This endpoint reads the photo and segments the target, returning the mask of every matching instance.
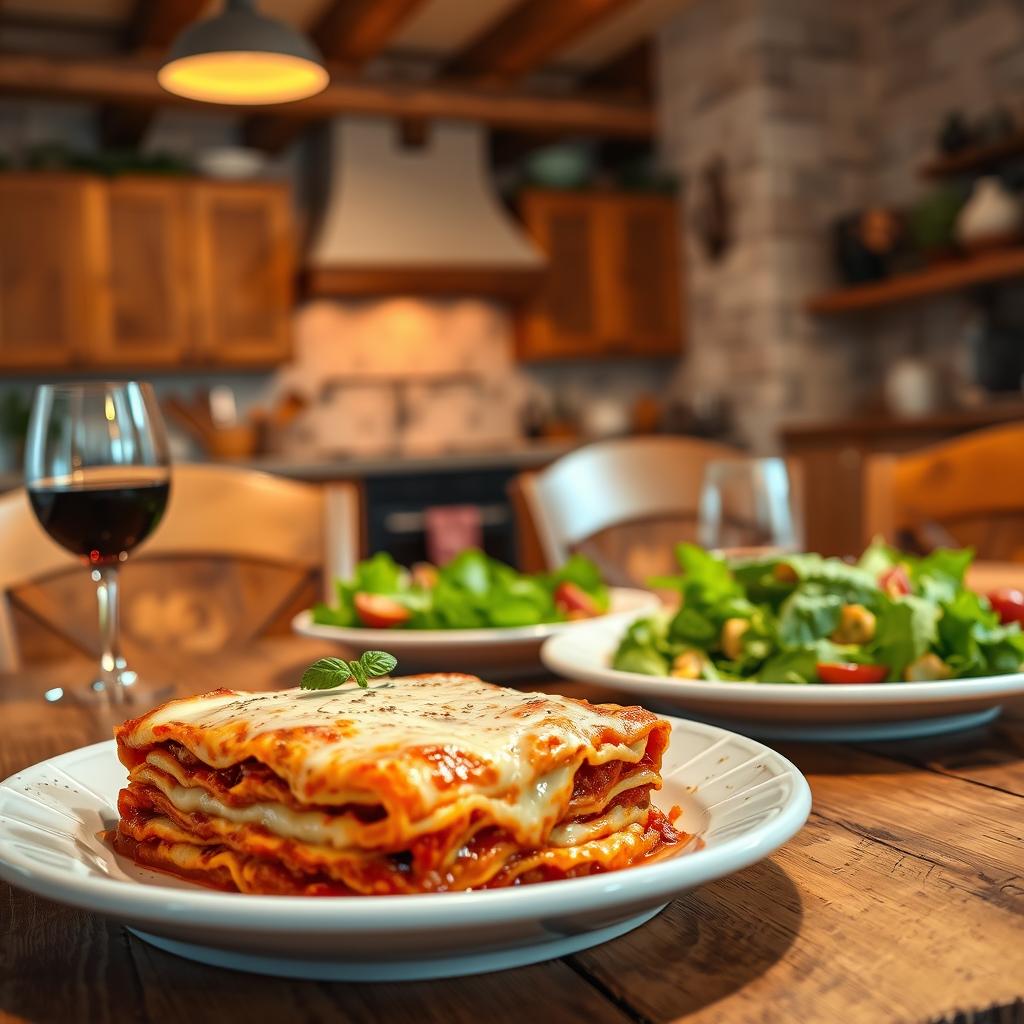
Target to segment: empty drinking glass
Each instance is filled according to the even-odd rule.
[[[780,550],[795,551],[800,549],[800,540],[793,513],[790,480],[785,461],[780,458],[732,458],[710,461],[705,468],[699,508],[698,541],[706,548],[726,551],[731,555],[754,555]]]

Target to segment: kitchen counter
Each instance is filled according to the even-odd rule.
[[[1011,399],[991,398],[985,404],[972,408],[954,408],[936,411],[917,417],[905,417],[882,411],[872,414],[865,413],[834,419],[784,424],[779,433],[784,442],[801,442],[830,441],[837,438],[846,439],[856,436],[899,435],[910,437],[929,436],[921,443],[928,443],[934,436],[943,437],[974,429],[978,429],[1024,418],[1024,402],[1015,397]]]
[[[569,440],[523,441],[502,450],[476,451],[453,451],[419,455],[398,453],[388,455],[296,458],[284,456],[264,456],[232,463],[237,465],[299,480],[320,481],[414,474],[428,474],[478,470],[525,469],[541,467],[560,457],[577,446],[577,442]]]
[[[443,452],[419,455],[396,453],[387,455],[322,457],[312,456],[305,458],[276,455],[261,456],[250,459],[230,460],[229,464],[270,473],[292,479],[312,482],[390,476],[507,469],[514,470],[537,468],[547,464],[576,447],[576,440],[560,439],[543,441],[520,441],[500,450]],[[0,473],[0,492],[22,485],[22,474],[15,472]]]

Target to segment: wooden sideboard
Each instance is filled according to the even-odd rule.
[[[1024,418],[1024,402],[997,401],[976,409],[948,411],[912,419],[902,418],[882,413],[826,422],[792,425],[780,431],[785,454],[799,460],[803,471],[804,517],[807,549],[830,555],[848,555],[861,551],[866,541],[862,516],[862,477],[865,458],[874,453],[911,451],[970,431]]]

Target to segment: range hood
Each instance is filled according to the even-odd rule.
[[[544,268],[544,256],[511,219],[493,191],[485,163],[485,137],[481,126],[462,122],[431,122],[424,146],[403,147],[396,124],[392,120],[340,118],[330,123],[329,154],[330,164],[327,206],[306,261],[306,294],[311,295],[436,294],[522,295],[536,284]]]

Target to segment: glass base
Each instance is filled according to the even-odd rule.
[[[44,692],[43,697],[48,703],[68,703],[91,705],[119,706],[142,710],[146,710],[172,697],[173,687],[169,684],[142,678],[134,671],[126,668],[121,668],[113,672],[99,671],[83,685],[79,684],[73,687],[52,687]]]

